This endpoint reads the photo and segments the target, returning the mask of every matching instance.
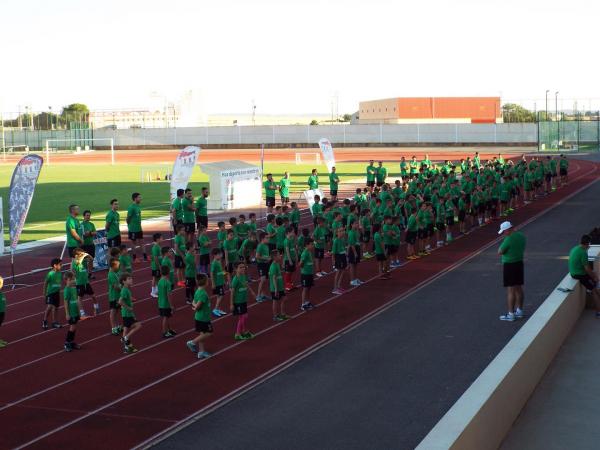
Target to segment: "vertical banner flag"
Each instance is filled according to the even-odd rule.
[[[15,252],[30,207],[37,181],[43,164],[43,158],[37,155],[27,155],[18,162],[13,173],[9,190],[9,222],[10,244],[11,252]]]
[[[95,248],[95,254],[93,262],[93,267],[95,271],[99,270],[108,269],[108,244],[106,234],[106,230],[101,229],[97,231],[96,235],[93,241]]]
[[[4,227],[3,212],[3,208],[2,197],[0,197],[0,254],[1,256],[4,252]]]
[[[176,193],[178,189],[186,189],[194,168],[197,162],[201,149],[198,147],[192,146],[188,146],[181,151],[174,162],[171,179],[170,190],[171,201],[176,197]]]
[[[312,216],[313,214],[312,207],[314,204],[314,197],[315,195],[319,195],[321,199],[324,198],[324,194],[323,194],[322,190],[318,189],[314,190],[307,190],[303,192],[306,201],[309,209],[311,213]]]
[[[332,169],[335,165],[335,160],[333,148],[331,142],[327,138],[323,138],[319,140],[319,145],[326,165],[330,174]]]

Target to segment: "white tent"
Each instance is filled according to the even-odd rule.
[[[201,171],[209,175],[209,186],[210,194],[208,202],[208,209],[228,210],[245,208],[260,205],[262,196],[262,184],[260,167],[242,161],[233,160],[210,163],[199,163]]]

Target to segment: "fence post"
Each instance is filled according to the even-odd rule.
[[[380,121],[380,143],[383,143],[383,125]]]
[[[275,144],[275,125],[273,125],[272,128],[272,143]]]

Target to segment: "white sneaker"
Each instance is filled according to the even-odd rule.
[[[158,298],[158,294],[154,291],[151,291],[151,292],[150,296],[154,298]]]
[[[318,272],[314,275],[318,278],[321,278],[323,276],[322,273],[323,272]]]
[[[523,310],[518,308],[517,308],[514,314],[515,316],[515,318],[520,319],[524,317],[525,315]]]
[[[515,317],[514,313],[511,312],[500,316],[499,319],[503,321],[508,321],[510,322],[515,321]]]
[[[350,283],[351,286],[358,286],[361,284],[357,281],[359,280],[352,280]]]

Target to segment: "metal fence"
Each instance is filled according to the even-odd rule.
[[[585,150],[596,150],[600,148],[600,120],[593,121],[589,120],[584,121],[580,120],[561,120],[557,121],[547,121],[538,123],[538,149],[541,151],[557,151],[570,150],[574,151]]]

